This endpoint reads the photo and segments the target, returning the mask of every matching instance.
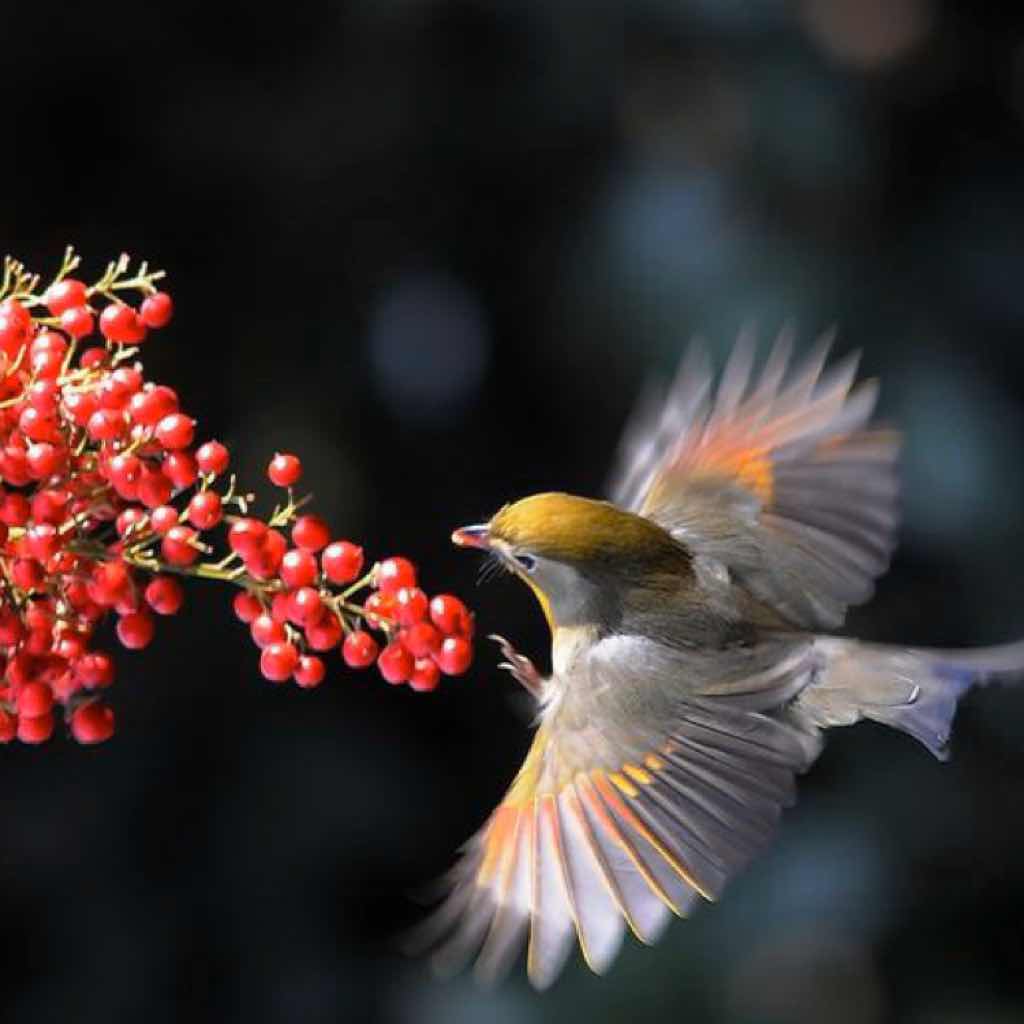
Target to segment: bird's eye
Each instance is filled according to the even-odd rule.
[[[520,568],[521,568],[528,573],[532,573],[536,565],[536,560],[533,556],[526,554],[515,554],[514,557]]]

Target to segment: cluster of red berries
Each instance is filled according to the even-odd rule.
[[[100,743],[114,733],[114,714],[100,695],[114,681],[115,661],[92,644],[98,627],[113,612],[119,643],[132,650],[146,647],[154,636],[156,616],[177,614],[184,600],[179,575],[219,580],[238,586],[233,608],[261,649],[260,671],[276,683],[292,678],[302,687],[318,686],[327,672],[321,654],[339,646],[345,663],[359,669],[376,664],[385,680],[430,691],[443,674],[460,674],[472,660],[473,618],[461,601],[447,594],[430,599],[418,588],[413,564],[396,556],[366,569],[362,549],[349,541],[333,539],[323,518],[301,512],[292,490],[302,473],[296,456],[278,453],[267,468],[271,482],[286,490],[286,497],[264,521],[249,514],[252,495],[242,493],[228,471],[231,453],[218,440],[195,445],[196,421],[181,410],[174,390],[146,380],[135,355],[149,332],[167,325],[174,311],[171,297],[154,285],[164,275],[142,266],[131,276],[126,256],[112,263],[93,286],[71,276],[80,262],[69,248],[56,279],[46,288],[16,260],[6,259],[0,290],[0,742],[40,743],[52,736],[58,709],[78,743]],[[123,300],[125,292],[142,295],[137,309]]]

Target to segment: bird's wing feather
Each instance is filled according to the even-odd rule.
[[[772,839],[781,808],[794,801],[794,775],[808,767],[821,747],[817,731],[804,729],[771,711],[808,681],[810,645],[802,646],[803,659],[790,657],[778,673],[752,672],[747,686],[739,676],[717,682],[681,700],[680,691],[640,675],[650,665],[641,653],[631,670],[612,650],[614,670],[602,679],[561,679],[562,699],[546,710],[524,765],[500,806],[466,848],[450,879],[450,893],[419,933],[419,942],[432,950],[433,965],[444,973],[459,968],[475,956],[477,976],[488,982],[502,976],[527,937],[527,968],[532,983],[543,989],[555,979],[577,939],[588,966],[601,974],[616,956],[626,927],[647,944],[658,938],[671,914],[687,915],[700,898],[716,899],[729,879]],[[611,702],[643,700],[628,728],[612,725],[611,704],[586,700],[582,695],[603,692]]]
[[[775,343],[759,375],[753,376],[753,342],[740,337],[716,391],[709,363],[701,346],[693,345],[667,395],[646,398],[625,435],[612,500],[661,524],[698,554],[719,561],[732,575],[793,623],[807,628],[833,628],[842,622],[846,608],[870,598],[874,579],[888,568],[898,523],[898,434],[868,427],[878,394],[874,381],[855,386],[856,358],[850,358],[825,372],[830,337],[822,338],[802,364],[790,371],[791,337],[784,333]]]

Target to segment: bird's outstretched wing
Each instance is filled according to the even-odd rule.
[[[448,896],[415,937],[413,948],[432,950],[432,964],[444,974],[458,970],[475,956],[477,977],[486,982],[500,978],[526,940],[528,974],[535,987],[544,988],[556,978],[577,937],[588,966],[601,974],[618,952],[627,925],[646,944],[656,940],[672,913],[685,916],[701,898],[716,899],[727,881],[772,839],[780,813],[795,797],[794,775],[806,769],[821,750],[819,734],[771,712],[804,688],[814,669],[812,644],[794,644],[783,656],[768,651],[762,670],[720,679],[701,693],[681,701],[668,683],[661,695],[641,669],[644,652],[612,652],[610,674],[561,687],[564,701],[546,708],[534,743],[512,787],[480,832],[468,844],[448,880]],[[574,708],[573,694],[606,692],[611,700],[631,700],[642,693],[656,702],[632,715],[628,733],[591,701]]]
[[[898,523],[897,433],[868,427],[878,394],[873,380],[854,387],[856,356],[824,370],[831,338],[823,337],[800,366],[790,369],[792,336],[780,335],[759,374],[754,374],[755,346],[748,336],[738,340],[716,390],[707,355],[699,345],[692,346],[669,392],[647,396],[626,431],[611,496],[616,503],[662,524],[697,554],[721,564],[738,581],[795,625],[831,629],[842,623],[847,606],[864,603],[873,593],[873,581],[888,568]]]

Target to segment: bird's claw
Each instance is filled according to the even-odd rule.
[[[543,688],[543,679],[531,660],[526,656],[518,652],[506,638],[496,634],[491,634],[488,638],[497,643],[506,661],[499,663],[498,668],[508,672],[525,688],[535,696],[539,697]]]

